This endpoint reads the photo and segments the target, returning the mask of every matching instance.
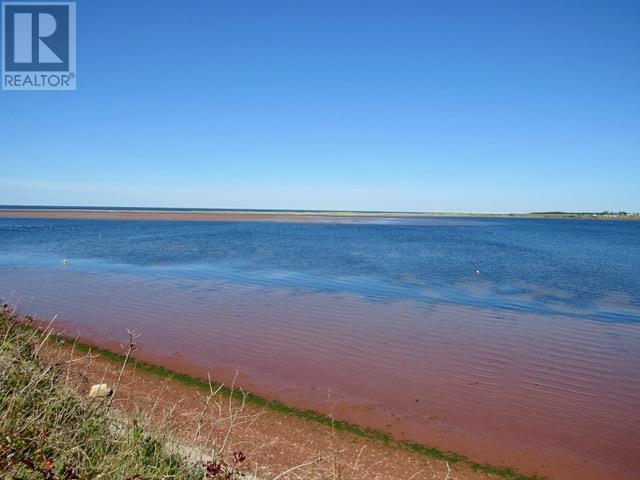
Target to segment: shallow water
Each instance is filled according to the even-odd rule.
[[[214,373],[214,377],[229,380],[238,369],[241,383],[263,394],[302,406],[307,406],[392,432],[396,436],[435,444],[495,463],[506,463],[559,478],[637,478],[640,474],[640,408],[640,222],[539,219],[373,219],[338,223],[226,222],[0,219],[0,295],[25,311],[47,317],[57,313],[68,332],[107,346],[117,346],[127,328],[136,328],[143,333],[143,357],[195,374]]]

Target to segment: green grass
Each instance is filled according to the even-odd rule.
[[[39,351],[45,340],[43,332],[15,322],[8,313],[0,311],[0,477],[29,480],[122,478],[151,479],[163,478],[200,479],[204,478],[204,469],[194,464],[190,465],[172,447],[167,432],[147,432],[134,422],[125,421],[108,408],[105,399],[89,399],[79,395],[78,385],[74,385],[65,374],[65,363],[45,364],[40,361]]]
[[[19,480],[70,480],[93,479],[162,480],[242,479],[254,477],[241,474],[241,464],[246,458],[242,452],[216,446],[195,434],[188,446],[172,430],[170,416],[162,416],[158,423],[158,411],[152,417],[138,411],[135,416],[127,415],[125,411],[111,405],[110,398],[88,398],[80,377],[69,369],[69,365],[76,360],[66,356],[59,346],[66,341],[52,335],[50,329],[38,330],[30,320],[18,322],[8,310],[0,306],[0,478]],[[44,361],[41,353],[46,341],[54,341],[45,347],[55,360],[48,355]],[[111,354],[110,359],[123,361],[124,357]],[[90,346],[80,345],[79,350],[89,350]],[[118,379],[112,391],[117,391]]]
[[[333,418],[313,410],[296,408],[255,394],[233,390],[217,382],[213,388],[221,388],[220,394],[229,395],[259,407],[265,407],[276,412],[301,418],[334,428],[335,430],[347,432],[370,440],[383,442],[391,447],[405,449],[418,453],[427,457],[467,467],[474,471],[492,475],[510,480],[544,480],[541,476],[523,474],[509,467],[499,467],[488,464],[476,462],[463,455],[441,450],[437,448],[413,442],[395,440],[387,433],[374,429],[360,426],[346,421]],[[171,378],[185,385],[208,391],[210,386],[207,381],[157,365],[135,360],[137,369],[150,374],[166,378]],[[105,358],[119,363],[124,359],[124,355],[84,343],[76,342],[75,347],[79,351],[96,353]]]

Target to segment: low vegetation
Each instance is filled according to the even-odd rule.
[[[28,324],[15,322],[6,311],[1,311],[0,319],[0,478],[62,480],[110,478],[138,480],[164,478],[196,479],[211,478],[235,478],[239,476],[236,464],[244,460],[243,452],[236,452],[228,463],[211,455],[208,461],[188,459],[173,440],[169,431],[153,432],[144,430],[145,419],[125,420],[110,404],[110,398],[89,398],[80,395],[77,388],[65,373],[65,363],[46,364],[40,361],[40,353],[50,333],[31,328]]]

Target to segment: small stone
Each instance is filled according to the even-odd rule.
[[[105,397],[110,396],[113,392],[111,388],[106,384],[97,384],[92,386],[89,393],[89,397]]]

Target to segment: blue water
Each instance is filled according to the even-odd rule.
[[[640,222],[549,219],[375,219],[348,223],[148,221],[17,219],[0,218],[0,276],[10,267],[60,268],[63,259],[70,259],[67,268],[91,272],[109,271],[137,275],[164,275],[219,279],[232,282],[283,286],[295,289],[350,292],[375,301],[391,301],[404,298],[426,302],[439,302],[549,314],[569,315],[610,322],[640,323]]]

